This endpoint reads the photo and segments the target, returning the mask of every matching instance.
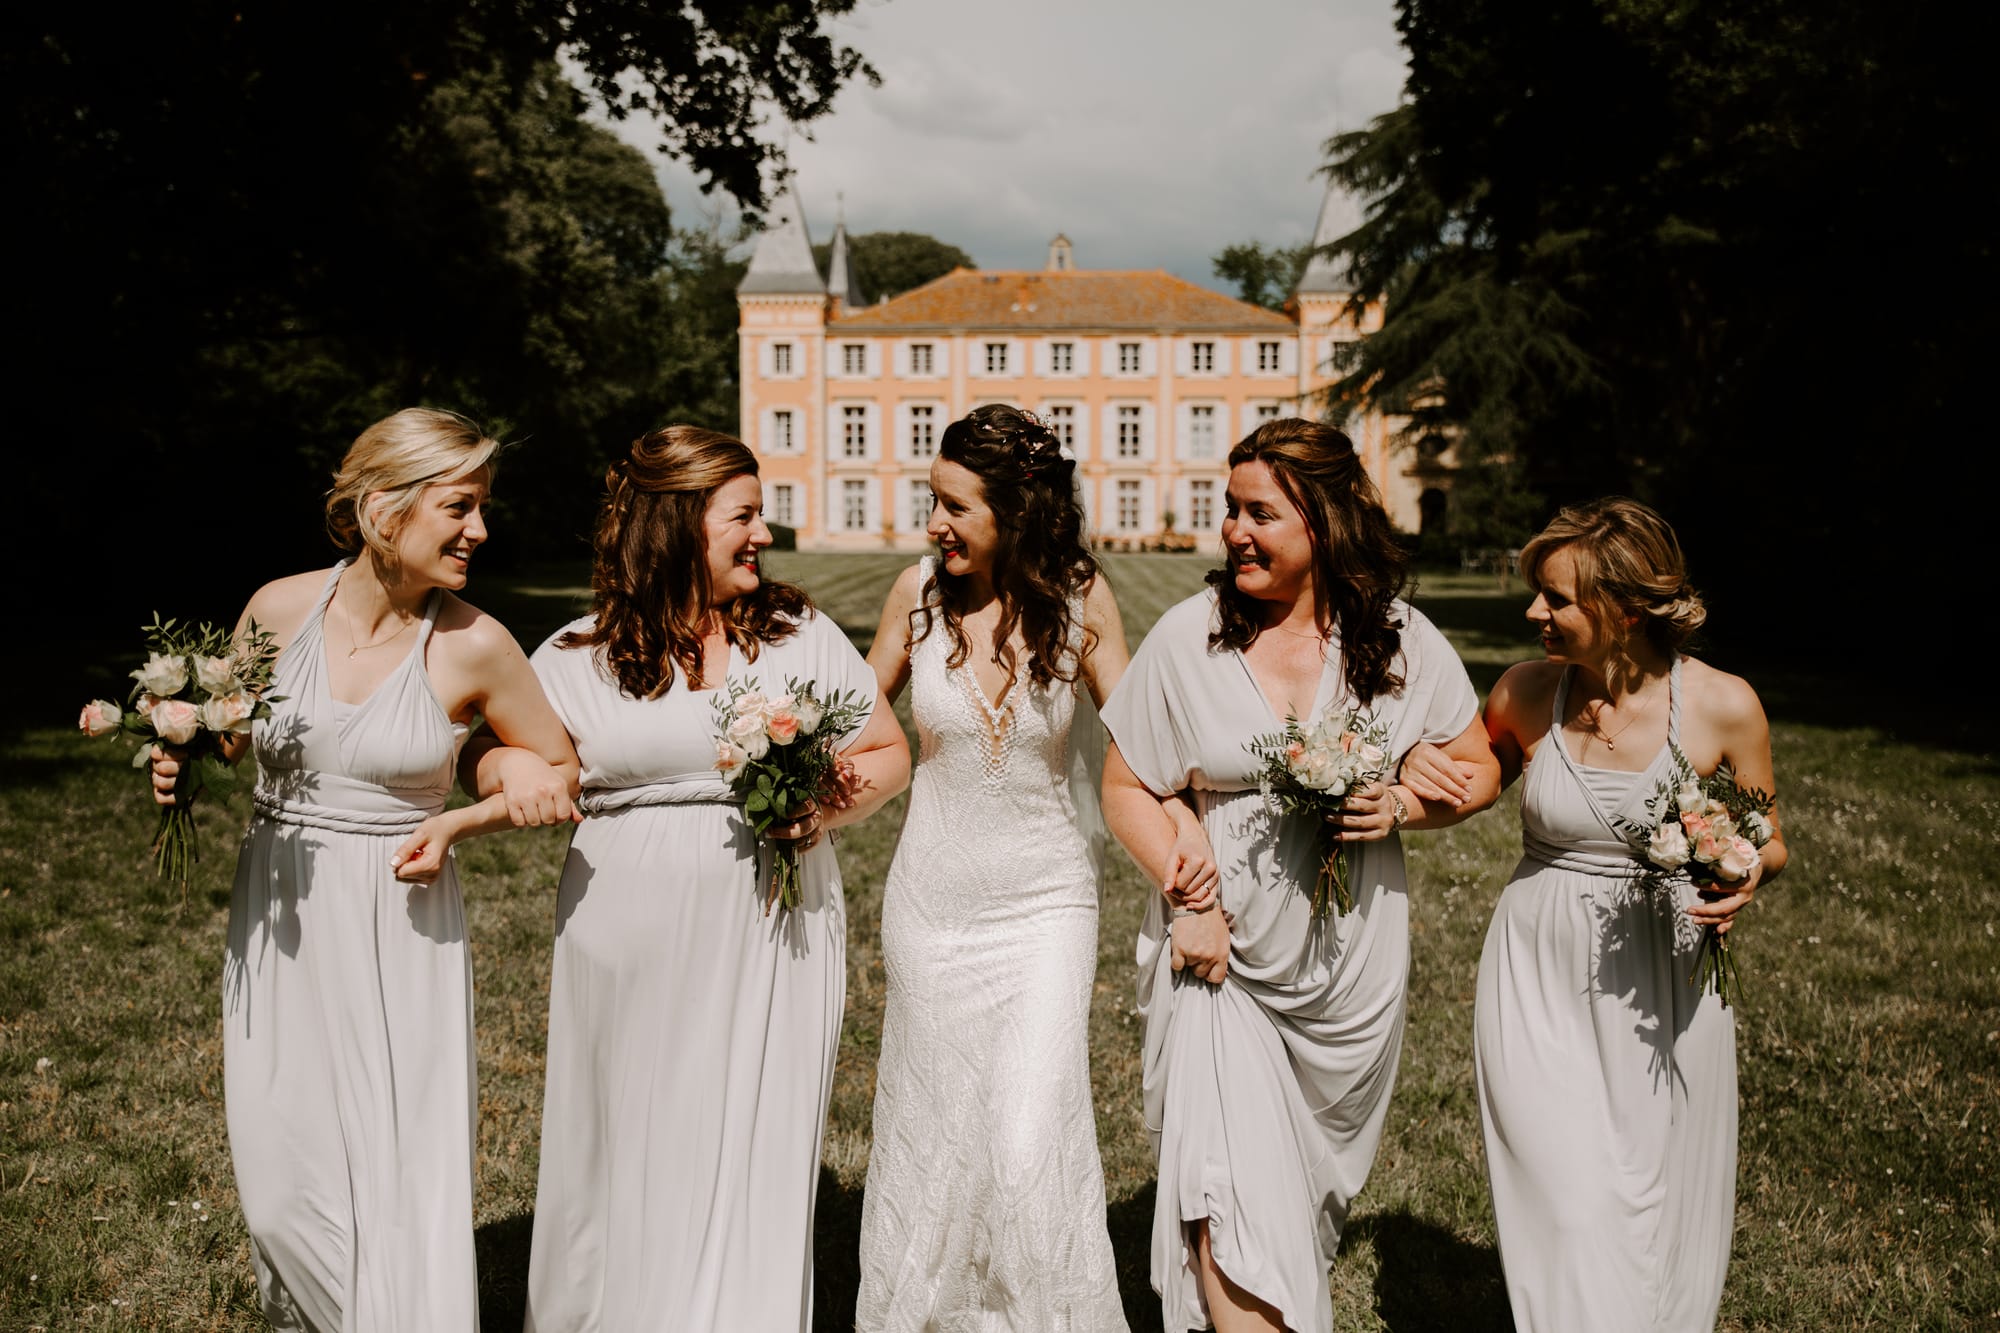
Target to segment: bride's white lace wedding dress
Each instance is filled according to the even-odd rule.
[[[1088,1068],[1088,1019],[1096,959],[1098,892],[1091,850],[1071,793],[1072,733],[1079,686],[1036,687],[1022,674],[997,702],[983,696],[970,665],[949,669],[950,638],[940,621],[910,651],[912,706],[922,742],[906,821],[885,888],[881,934],[887,992],[862,1228],[857,1326],[860,1330],[1015,1330],[1026,1333],[1125,1331],[1108,1234]]]

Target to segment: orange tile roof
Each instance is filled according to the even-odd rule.
[[[881,304],[854,311],[830,323],[829,332],[976,330],[1147,330],[1263,333],[1296,332],[1296,323],[1284,315],[1211,291],[1162,271],[984,271],[959,269]]]

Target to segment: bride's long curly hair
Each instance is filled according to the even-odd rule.
[[[998,535],[991,576],[1000,607],[995,656],[1013,679],[1019,669],[1010,640],[1018,625],[1028,651],[1027,674],[1036,686],[1075,681],[1092,644],[1088,630],[1081,652],[1072,651],[1076,594],[1098,574],[1098,564],[1083,543],[1083,516],[1073,488],[1074,462],[1062,456],[1056,435],[1038,419],[1009,405],[981,405],[944,429],[938,455],[978,476],[985,502],[994,515]],[[948,573],[940,561],[921,590],[918,607],[911,615],[910,643],[921,641],[940,623],[951,645],[949,666],[962,666],[972,647],[961,625],[971,593],[966,578]]]
[[[1364,705],[1378,695],[1400,690],[1405,682],[1395,669],[1401,647],[1400,627],[1392,606],[1407,581],[1407,558],[1349,436],[1330,426],[1297,417],[1268,421],[1236,445],[1227,457],[1230,468],[1256,460],[1267,464],[1278,486],[1303,516],[1311,543],[1315,618],[1322,636],[1337,630],[1345,681],[1355,698]],[[1227,564],[1204,577],[1217,593],[1220,624],[1209,637],[1210,648],[1246,648],[1257,639],[1263,614],[1258,601],[1236,590],[1233,571]]]
[[[757,590],[713,609],[705,524],[706,508],[719,487],[739,476],[759,474],[755,457],[743,443],[722,433],[676,424],[647,434],[635,441],[628,457],[611,465],[606,474],[607,494],[595,538],[592,589],[593,625],[558,639],[559,648],[592,648],[625,695],[638,699],[659,698],[673,685],[677,667],[696,688],[702,686],[702,641],[715,615],[743,658],[754,661],[762,646],[789,638],[812,606],[807,594],[795,585],[763,580]]]

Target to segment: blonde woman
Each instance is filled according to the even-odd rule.
[[[1539,630],[1547,660],[1516,665],[1498,681],[1484,715],[1505,783],[1521,776],[1524,855],[1502,893],[1481,956],[1475,1012],[1477,1087],[1503,1265],[1516,1326],[1530,1333],[1711,1330],[1715,1323],[1732,1241],[1737,1109],[1733,1014],[1690,980],[1703,926],[1729,931],[1741,910],[1787,863],[1781,830],[1742,880],[1697,896],[1685,885],[1649,886],[1626,824],[1644,821],[1647,804],[1682,756],[1703,777],[1727,764],[1739,784],[1775,791],[1768,723],[1749,684],[1683,654],[1681,646],[1706,617],[1671,529],[1655,511],[1614,497],[1565,510],[1522,550],[1521,570],[1535,597],[1526,614]],[[1406,761],[1402,780],[1426,795],[1455,800],[1461,774],[1444,756],[1424,747]]]
[[[238,1187],[264,1310],[276,1328],[383,1333],[449,1333],[478,1327],[472,1224],[473,1130],[476,1100],[470,976],[460,889],[447,851],[455,839],[521,822],[565,820],[577,760],[523,653],[503,626],[455,596],[486,533],[483,518],[495,441],[455,414],[410,408],[368,427],[345,455],[327,506],[329,533],[347,555],[334,566],[265,584],[241,618],[273,633],[281,648],[271,693],[285,696],[229,757],[255,750],[259,773],[232,894],[224,978],[226,1116]],[[546,760],[545,783],[446,814],[457,740],[476,713],[500,735]],[[156,799],[172,802],[182,756],[155,751]]]

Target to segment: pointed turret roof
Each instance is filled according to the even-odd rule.
[[[849,251],[849,243],[843,217],[836,225],[831,242],[827,290],[844,304],[846,310],[856,310],[866,304],[853,273]]]
[[[736,288],[739,294],[776,294],[822,295],[828,290],[815,262],[801,204],[794,186],[788,183],[770,209],[766,227],[760,234],[743,279]]]
[[[1358,229],[1366,219],[1359,200],[1336,183],[1330,182],[1321,206],[1312,242],[1314,249],[1318,251]],[[1296,289],[1296,294],[1348,294],[1354,292],[1355,284],[1346,258],[1316,252],[1309,261]]]

